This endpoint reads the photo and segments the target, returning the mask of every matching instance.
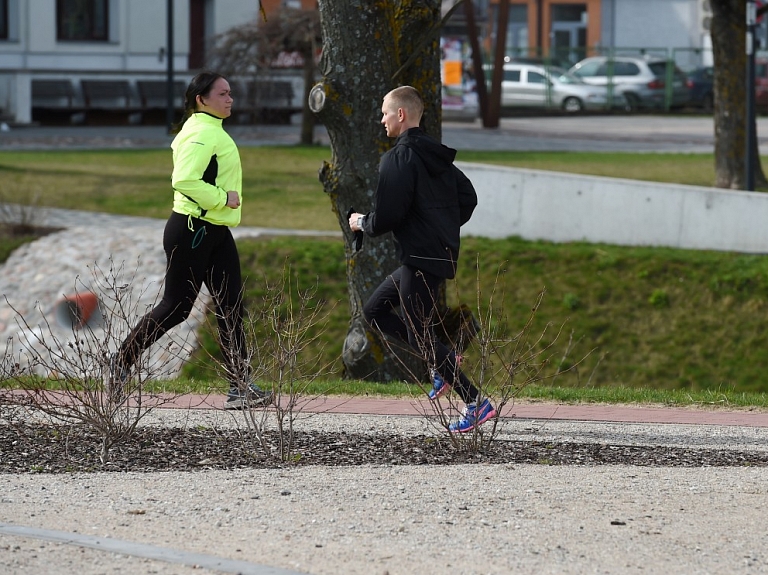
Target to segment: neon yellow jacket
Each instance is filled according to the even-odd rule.
[[[188,118],[172,142],[173,162],[172,184],[174,191],[173,211],[181,214],[194,216],[214,224],[235,227],[240,223],[241,207],[234,209],[226,207],[227,191],[236,191],[241,194],[240,200],[242,205],[242,171],[239,153],[235,143],[222,127],[222,120],[206,113],[198,112]]]

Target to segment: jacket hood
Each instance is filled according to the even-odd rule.
[[[423,162],[428,172],[432,177],[440,174],[451,168],[457,152],[453,149],[446,146],[429,136],[420,128],[411,128],[402,135],[398,137],[396,144],[406,146],[415,152]]]

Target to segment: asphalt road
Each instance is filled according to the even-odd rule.
[[[638,115],[523,116],[503,118],[497,128],[483,128],[481,122],[444,122],[443,127],[443,140],[445,144],[460,150],[569,151],[615,151],[638,152],[708,153],[714,152],[714,124],[711,116],[677,115]],[[171,140],[163,126],[124,126],[12,127],[7,131],[0,131],[0,149],[29,149],[113,147],[166,147]],[[240,146],[253,146],[297,143],[299,136],[298,117],[292,125],[232,125],[227,128]],[[759,118],[757,132],[762,153],[768,153],[768,118]],[[315,139],[318,143],[329,144],[325,127],[316,128]]]

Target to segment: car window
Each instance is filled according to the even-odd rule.
[[[605,68],[604,64],[600,61],[590,61],[586,62],[577,69],[572,72],[579,77],[590,77],[594,76],[605,75],[604,70],[601,74],[600,70]]]
[[[613,74],[617,76],[630,76],[637,75],[641,72],[639,68],[634,62],[628,62],[618,61],[614,63],[614,67]]]
[[[559,82],[563,84],[584,84],[584,81],[572,74],[568,72],[562,72],[558,75],[553,75],[553,77]]]
[[[655,76],[659,76],[663,77],[666,76],[666,66],[667,66],[666,62],[655,62],[653,63],[649,63],[649,67],[652,72]]]
[[[516,70],[504,70],[504,74],[503,81],[514,82],[520,82],[520,69]]]
[[[528,83],[542,84],[546,83],[546,77],[541,74],[537,72],[528,70]]]

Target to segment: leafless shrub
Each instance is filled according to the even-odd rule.
[[[290,264],[286,263],[280,280],[273,284],[266,282],[262,300],[254,310],[246,312],[244,324],[246,350],[243,355],[234,349],[232,353],[247,358],[244,362],[227,362],[214,357],[221,375],[229,381],[236,381],[242,390],[252,383],[256,383],[274,395],[273,405],[241,410],[240,415],[245,423],[243,439],[252,449],[259,449],[268,455],[287,461],[301,456],[295,453],[295,424],[305,405],[319,398],[307,393],[308,386],[314,381],[331,372],[333,366],[321,363],[323,345],[319,340],[331,309],[326,309],[316,297],[316,287],[303,290],[292,281]],[[265,433],[269,420],[273,415],[276,428],[276,440],[270,441]],[[225,317],[230,341],[234,341],[234,322]]]
[[[0,189],[0,226],[9,230],[12,235],[28,235],[44,225],[46,217],[45,210],[41,202],[41,194],[39,190],[18,184],[12,181],[5,181]]]
[[[488,295],[480,284],[479,271],[476,287],[476,314],[462,314],[467,325],[458,330],[459,339],[451,342],[454,350],[461,351],[469,346],[468,338],[472,340],[469,352],[462,357],[461,368],[480,391],[480,399],[490,398],[496,410],[496,416],[489,422],[463,435],[448,432],[451,418],[462,410],[452,393],[423,407],[423,414],[437,423],[438,427],[447,433],[454,448],[477,452],[487,449],[496,436],[501,416],[523,389],[576,368],[585,358],[580,359],[563,370],[562,362],[553,367],[552,359],[565,322],[549,337],[553,325],[548,322],[540,334],[534,331],[534,321],[545,295],[545,288],[538,293],[523,326],[511,336],[504,327],[508,321],[503,306],[497,306],[497,300],[503,301],[499,273]],[[411,352],[426,359],[431,366],[435,365],[435,337],[417,333],[417,349]],[[425,384],[422,374],[410,372],[411,379],[425,395],[431,388],[431,383]],[[437,332],[442,332],[441,324],[445,320],[435,312],[430,319]],[[572,351],[572,341],[566,350],[566,355]]]
[[[112,263],[106,272],[97,267],[92,270],[93,280],[88,287],[79,277],[75,281],[75,293],[89,290],[98,296],[100,320],[97,324],[73,321],[70,327],[62,327],[51,321],[51,313],[38,305],[36,318],[25,317],[5,298],[6,302],[16,314],[17,336],[8,341],[0,375],[4,390],[2,400],[13,406],[26,408],[32,418],[41,418],[72,433],[80,426],[86,426],[97,431],[102,439],[99,456],[103,465],[108,463],[111,449],[131,436],[139,423],[151,410],[174,400],[174,396],[147,390],[146,381],[164,375],[166,367],[146,353],[119,388],[114,384],[111,357],[130,327],[141,313],[137,299],[129,287],[135,280],[135,271],[127,277],[123,266]],[[166,357],[178,357],[184,345],[169,337],[163,345]]]

